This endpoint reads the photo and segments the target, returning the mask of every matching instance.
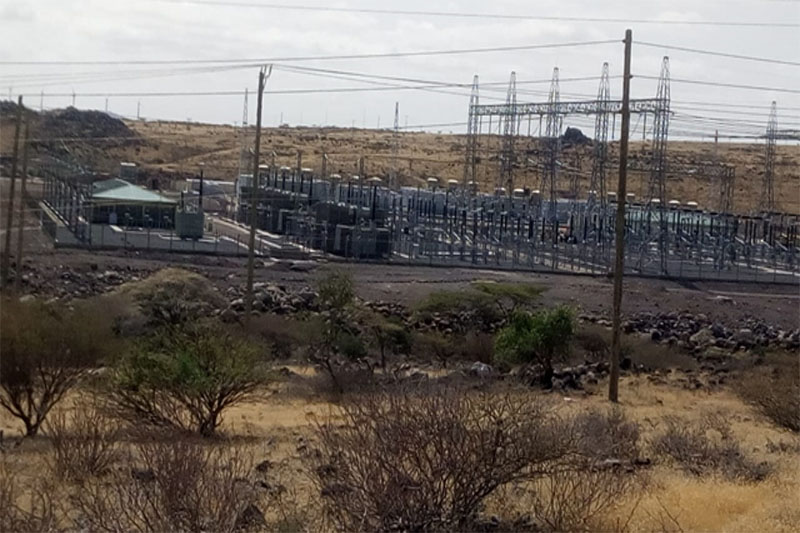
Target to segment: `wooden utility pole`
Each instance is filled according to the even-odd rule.
[[[252,184],[250,206],[250,225],[246,291],[245,298],[245,302],[246,320],[250,320],[252,312],[254,265],[255,241],[257,218],[257,209],[259,182],[259,171],[260,149],[262,117],[262,111],[264,87],[267,79],[271,71],[271,64],[268,71],[267,65],[262,67],[259,73],[256,126],[253,166]]]
[[[0,282],[4,287],[7,282],[10,265],[11,236],[12,232],[15,190],[18,161],[19,143],[22,121],[23,98],[20,94],[18,98],[18,103],[16,117],[16,128],[13,149],[13,154],[9,198],[8,200],[5,241],[2,259],[2,264],[0,267]]]
[[[23,260],[23,246],[24,230],[25,208],[26,184],[28,172],[28,157],[29,131],[29,116],[26,116],[24,135],[24,142],[22,150],[22,165],[21,186],[18,224],[18,235],[16,261],[17,266],[14,284],[15,293],[19,296],[21,288],[21,276]]]
[[[617,403],[618,397],[620,366],[621,322],[621,311],[623,284],[624,264],[625,211],[627,184],[628,142],[630,122],[630,111],[629,107],[630,95],[632,30],[628,29],[625,35],[625,45],[621,131],[620,142],[620,157],[615,234],[616,246],[616,252],[614,274],[611,359],[610,366],[609,400]]]

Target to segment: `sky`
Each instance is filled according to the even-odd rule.
[[[610,63],[612,98],[621,98],[624,29],[633,29],[632,98],[655,97],[657,78],[664,54],[670,57],[673,132],[702,138],[719,129],[721,135],[756,135],[765,129],[771,101],[777,101],[779,129],[800,129],[800,3],[796,0],[603,0],[519,0],[426,2],[418,0],[370,2],[363,0],[283,0],[285,5],[412,10],[507,15],[511,18],[468,17],[319,11],[264,7],[265,0],[140,0],[132,1],[82,0],[0,0],[0,98],[23,96],[33,109],[63,107],[73,103],[80,109],[106,109],[122,116],[161,119],[235,124],[242,122],[245,87],[250,90],[248,122],[255,123],[255,93],[260,60],[276,59],[264,99],[263,124],[392,127],[395,102],[399,102],[400,127],[430,125],[433,130],[464,132],[472,76],[480,75],[482,104],[503,101],[510,72],[516,71],[520,101],[546,101],[553,68],[559,67],[561,100],[592,98],[596,93],[603,61]],[[270,91],[370,87],[361,80],[332,78],[293,70],[296,66],[464,85],[439,92],[393,88],[379,91],[277,94]],[[614,40],[596,45],[432,56],[300,61],[298,57],[503,47]],[[209,71],[209,64],[8,64],[14,61],[156,61],[238,60],[241,64]],[[794,65],[743,60],[669,49],[664,44],[792,62]],[[643,21],[769,22],[791,25],[787,27],[658,24]],[[233,93],[225,96],[124,96],[119,93],[219,92]],[[531,19],[536,16],[634,19],[638,22],[600,22]],[[788,90],[750,89],[697,85],[676,80],[691,80]],[[568,117],[565,123],[592,132],[592,118]],[[634,120],[634,136],[646,126]],[[390,84],[419,85],[408,81],[382,81]]]

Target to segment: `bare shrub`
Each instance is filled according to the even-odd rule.
[[[607,530],[607,526],[604,522],[611,511],[618,508],[633,491],[643,486],[643,478],[627,471],[618,464],[594,464],[588,463],[578,468],[577,464],[570,467],[555,469],[534,481],[531,490],[532,496],[531,514],[549,531],[588,531]]]
[[[131,468],[115,469],[110,476],[95,483],[87,483],[72,497],[78,525],[91,531],[122,532],[204,531],[229,532],[258,528],[264,525],[263,515],[258,507],[259,496],[253,484],[247,478],[252,466],[238,449],[227,447],[210,447],[185,439],[142,443],[136,446],[137,456],[131,458]]]
[[[755,481],[763,480],[771,471],[768,464],[755,462],[744,454],[738,442],[732,434],[729,423],[720,416],[709,415],[699,422],[694,423],[674,417],[668,417],[664,419],[665,428],[652,439],[651,448],[655,454],[670,459],[678,464],[686,472],[699,476],[715,473],[732,480]]]
[[[610,332],[603,327],[595,324],[584,324],[577,329],[575,335],[575,343],[584,353],[587,360],[595,362],[607,360],[611,345]]]
[[[321,372],[307,378],[304,381],[310,391],[323,397],[329,402],[338,402],[346,396],[373,391],[379,387],[379,383],[374,372],[368,369],[355,367],[347,364],[340,365],[332,361],[333,372]],[[331,377],[335,375],[335,380]]]
[[[57,308],[39,303],[22,303],[12,300],[3,300],[0,310],[0,321],[3,325],[0,340],[0,406],[24,423],[26,436],[36,435],[51,409],[62,400],[66,393],[80,381],[98,361],[115,350],[117,342],[112,330],[112,325],[99,308],[86,305],[78,306],[72,311]]]
[[[461,348],[462,356],[469,361],[478,361],[487,364],[492,364],[494,357],[494,338],[491,334],[479,332],[469,332],[464,336]]]
[[[736,391],[742,399],[752,405],[775,424],[800,434],[800,368],[800,358],[796,356],[789,356],[778,360],[776,365],[770,369],[757,369],[749,370],[747,376],[743,376],[735,382]]]
[[[574,429],[578,437],[578,452],[584,457],[594,460],[616,460],[629,463],[639,457],[640,428],[638,424],[628,419],[620,408],[613,408],[606,411],[592,411],[578,414],[573,420]]]
[[[453,358],[457,351],[451,339],[438,332],[427,332],[418,334],[414,336],[414,341],[415,353],[427,359],[433,356],[439,361],[443,368],[447,368],[448,361]]]
[[[257,348],[241,336],[217,323],[198,323],[177,328],[166,328],[122,357],[116,362],[110,385],[106,391],[108,408],[118,416],[132,423],[197,432],[204,436],[213,436],[221,422],[224,411],[234,405],[254,400],[269,379]]]
[[[52,531],[57,524],[55,503],[53,499],[53,490],[44,479],[32,487],[24,487],[5,459],[0,461],[0,531],[4,532],[27,533]]]
[[[576,443],[576,453],[532,481],[526,489],[532,498],[531,514],[551,531],[587,531],[607,528],[603,521],[611,510],[615,509],[636,489],[645,486],[646,477],[634,470],[633,461],[639,457],[639,426],[635,422],[628,420],[620,409],[577,414],[570,422],[568,432],[573,434],[568,440]]]
[[[500,393],[471,392],[450,388],[433,390],[421,389],[361,396],[343,404],[333,418],[315,428],[320,447],[310,458],[312,477],[322,496],[326,513],[336,528],[349,531],[467,529],[473,524],[485,501],[498,487],[546,468],[569,453],[571,446],[566,441],[561,422],[539,402],[510,392]]]
[[[119,456],[118,438],[120,433],[120,424],[111,418],[93,402],[80,404],[68,415],[62,411],[55,414],[48,422],[46,429],[50,437],[52,448],[51,462],[54,473],[62,479],[81,481],[89,477],[102,475],[108,472]]]
[[[138,303],[141,312],[150,326],[173,325],[184,324],[207,316],[214,309],[224,306],[224,299],[213,287],[206,278],[198,274],[177,268],[167,268],[159,271],[141,282],[128,284],[117,290],[121,295],[128,296]]]
[[[292,356],[295,349],[307,345],[310,339],[304,337],[307,330],[303,321],[289,316],[265,313],[250,318],[246,323],[247,331],[261,341],[269,344],[272,356],[277,359],[288,359]]]
[[[663,369],[672,368],[693,369],[697,367],[697,361],[679,349],[663,344],[657,344],[648,337],[646,338],[639,335],[623,335],[621,339],[621,345],[620,349],[621,357],[630,359],[631,363],[636,366],[640,365],[647,369]],[[576,330],[574,342],[575,346],[586,360],[593,362],[608,360],[612,341],[612,333],[610,329],[596,324],[583,324]]]

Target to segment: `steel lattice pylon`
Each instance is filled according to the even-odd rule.
[[[559,70],[556,66],[553,73],[548,101],[548,111],[546,119],[545,147],[546,159],[542,171],[540,188],[542,201],[548,201],[547,218],[552,222],[557,222],[557,191],[558,169],[561,147],[561,129],[563,117],[558,111],[560,101]]]
[[[244,97],[242,121],[240,145],[240,151],[239,172],[240,176],[244,172],[249,172],[250,167],[252,166],[250,162],[250,145],[247,132],[249,116],[248,105],[248,89],[245,89]]]
[[[651,165],[647,197],[646,216],[649,231],[651,236],[650,224],[653,218],[653,214],[657,214],[658,222],[657,237],[660,268],[662,273],[667,274],[667,237],[668,231],[666,213],[666,205],[667,141],[668,137],[670,113],[670,82],[669,59],[666,55],[663,59],[656,97],[658,103],[654,112],[653,131],[653,141]],[[644,238],[640,268],[650,243],[651,238]]]
[[[774,163],[777,133],[777,113],[776,102],[772,101],[766,133],[765,169],[760,200],[760,208],[762,212],[769,213],[775,211],[774,174]]]
[[[609,104],[610,98],[609,65],[606,61],[603,65],[597,99],[599,103],[598,113],[595,120],[595,130],[594,135],[595,141],[591,176],[586,208],[587,214],[590,218],[594,211],[599,208],[599,212],[604,212],[606,201],[606,167],[608,156]]]
[[[392,160],[389,181],[389,186],[394,189],[398,187],[398,172],[399,140],[399,102],[396,102],[395,106],[393,130],[392,143]]]
[[[512,71],[509,83],[506,100],[506,104],[511,110],[510,114],[502,117],[503,122],[502,133],[503,131],[502,152],[500,160],[500,169],[499,180],[496,186],[497,188],[506,187],[506,193],[510,195],[513,191],[513,169],[515,161],[515,152],[514,148],[516,133],[517,120],[516,107],[517,103],[516,80],[516,73]]]
[[[479,78],[477,74],[473,78],[472,89],[470,98],[466,145],[466,152],[464,172],[464,186],[466,191],[470,186],[471,182],[477,183],[477,177],[476,173],[478,146],[479,126],[479,118],[475,112],[476,108],[479,104]]]

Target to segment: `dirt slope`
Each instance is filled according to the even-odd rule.
[[[74,160],[102,172],[116,172],[120,160],[135,161],[143,168],[143,176],[161,175],[177,179],[195,176],[204,162],[208,178],[233,180],[238,172],[242,144],[252,143],[253,127],[245,135],[234,126],[160,121],[119,121],[101,113],[69,109],[45,114],[35,124],[36,151]],[[345,175],[359,173],[359,158],[364,157],[364,174],[387,176],[393,166],[392,131],[343,128],[265,128],[262,138],[263,163],[274,161],[279,165],[298,166],[298,151],[302,154],[302,166],[321,171],[323,153],[328,155],[328,171]],[[425,178],[434,175],[445,181],[450,179],[463,180],[465,136],[441,133],[404,132],[399,135],[397,163],[401,184],[424,185]],[[736,211],[746,213],[757,207],[764,171],[764,144],[720,143],[715,157],[713,143],[675,141],[668,145],[669,161],[688,164],[715,160],[736,166],[734,205]],[[800,145],[782,145],[777,147],[775,169],[775,196],[780,210],[800,214]],[[562,162],[564,169],[560,174],[558,188],[562,196],[569,197],[571,176],[577,175],[579,196],[586,195],[591,173],[591,144],[566,142]],[[669,175],[667,199],[689,200],[714,209],[719,199],[717,189],[708,178],[697,175]],[[540,148],[536,139],[520,137],[516,146],[518,158],[515,170],[515,187],[539,188],[540,179],[535,163]],[[488,190],[494,187],[498,172],[499,136],[481,136],[477,174],[483,188]],[[13,142],[12,107],[6,102],[0,111],[0,150],[6,161]],[[647,195],[647,173],[631,172],[629,190],[641,198]],[[612,142],[610,164],[607,171],[609,188],[615,188],[618,144]],[[649,143],[635,142],[631,146],[631,157],[645,163],[649,160]]]

